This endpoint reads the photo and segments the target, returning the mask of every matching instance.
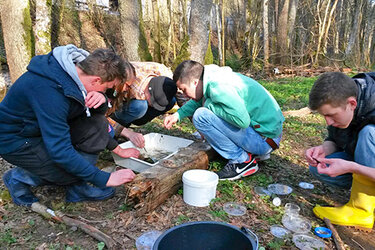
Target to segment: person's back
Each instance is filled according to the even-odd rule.
[[[268,91],[253,79],[232,71],[229,67],[221,67],[214,65],[204,66],[197,62],[189,60],[181,63],[174,72],[174,79],[179,87],[188,97],[192,98],[175,113],[164,120],[164,126],[169,129],[175,123],[185,117],[193,116],[192,120],[195,127],[218,153],[229,161],[218,174],[220,179],[234,180],[254,173],[259,169],[255,158],[262,159],[268,158],[271,151],[277,149],[281,140],[283,117],[280,107]]]

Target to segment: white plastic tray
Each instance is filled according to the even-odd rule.
[[[122,158],[117,155],[112,153],[114,159],[116,164],[122,167],[126,168],[131,169],[137,172],[142,172],[158,164],[160,160],[169,158],[170,157],[179,151],[180,148],[188,147],[194,141],[186,139],[167,135],[156,133],[150,133],[145,135],[144,134],[145,142],[145,149],[138,148],[130,141],[120,144],[120,148],[137,148],[141,153],[150,152],[156,149],[161,151],[170,152],[167,156],[154,163],[150,163],[133,157],[129,158]]]

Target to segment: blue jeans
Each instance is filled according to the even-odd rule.
[[[338,158],[346,160],[353,161],[353,160],[357,163],[365,166],[375,168],[375,125],[367,125],[359,132],[358,139],[356,146],[354,154],[354,158],[350,155],[345,152],[336,152],[332,154],[327,156],[327,158]],[[319,180],[329,185],[340,188],[350,189],[352,182],[352,174],[350,173],[342,175],[335,177],[331,177],[327,175],[323,174],[319,174],[316,167],[309,166],[311,174]]]
[[[223,157],[234,163],[241,163],[247,161],[249,157],[247,152],[258,155],[263,155],[271,152],[273,150],[265,140],[267,140],[251,127],[245,129],[239,128],[227,122],[216,115],[207,108],[201,107],[196,110],[193,116],[193,123],[195,127],[205,138],[216,151]],[[278,146],[281,139],[281,135],[278,137],[273,139]]]
[[[172,109],[176,102],[175,96],[167,106],[166,106],[165,110],[161,111],[157,110],[152,107],[148,106],[147,100],[142,100],[132,99],[128,104],[124,103],[122,109],[116,112],[111,117],[116,121],[122,125],[128,127],[132,124],[139,125],[137,126],[143,125],[154,119],[156,117],[163,114]]]

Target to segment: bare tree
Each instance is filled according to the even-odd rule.
[[[318,29],[319,33],[318,36],[317,47],[315,55],[314,64],[317,64],[318,62],[319,55],[321,51],[321,47],[322,43],[326,45],[326,41],[332,18],[333,12],[335,11],[338,0],[334,0],[336,1],[331,6],[331,0],[325,1],[321,1],[319,0],[317,6],[317,13],[319,22],[318,25]],[[324,9],[324,15],[323,20],[320,13],[320,8]]]
[[[277,30],[277,37],[278,51],[280,55],[280,60],[278,61],[282,64],[285,64],[287,59],[288,49],[288,22],[289,4],[289,0],[285,0],[283,5],[282,10],[279,16]]]
[[[189,46],[191,57],[191,59],[199,62],[203,64],[204,62],[205,54],[207,50],[208,43],[209,37],[209,28],[210,22],[209,24],[212,2],[212,0],[191,0],[191,12],[189,26],[189,31],[190,37]]]
[[[346,46],[345,54],[346,56],[350,56],[352,53],[356,43],[358,41],[359,35],[359,30],[361,21],[361,17],[363,4],[363,0],[355,0],[355,6],[354,10],[355,14],[353,18],[353,23],[350,34],[347,47]]]
[[[140,34],[139,27],[139,5],[137,0],[119,0],[119,5],[120,19],[121,35],[124,47],[125,56],[126,56],[128,60],[135,61],[139,61],[140,59],[138,52],[139,46],[139,38]]]
[[[263,3],[263,41],[264,59],[264,70],[267,71],[268,71],[269,67],[269,34],[268,29],[269,31],[268,18],[268,8],[269,0],[264,0]]]
[[[216,21],[217,29],[218,47],[218,53],[219,65],[222,66],[223,66],[222,61],[223,63],[223,57],[221,35],[221,31],[222,29],[220,15],[219,3],[215,3],[215,11]]]
[[[26,68],[33,54],[34,49],[32,29],[31,19],[30,15],[29,4],[27,0],[0,0],[0,8],[1,22],[2,24],[4,41],[9,69],[12,82],[13,82],[26,71]]]
[[[222,58],[221,65],[225,65],[225,57],[226,59],[225,46],[226,39],[225,36],[226,31],[225,24],[225,0],[221,0],[222,2],[222,6],[221,11],[222,11],[221,15],[222,31]]]
[[[155,58],[158,62],[162,62],[161,51],[161,34],[160,27],[161,29],[160,19],[160,15],[159,11],[158,0],[152,0],[153,17],[154,29],[152,35],[153,33],[154,52],[154,60]]]

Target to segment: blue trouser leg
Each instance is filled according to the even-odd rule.
[[[67,195],[67,201],[98,200],[108,198],[114,194],[114,188],[98,188],[90,186],[83,180],[76,176],[74,176],[69,173],[61,166],[52,161],[41,138],[34,138],[25,144],[18,150],[12,153],[1,155],[5,160],[17,167],[8,171],[4,174],[3,179],[13,199],[16,204],[30,206],[32,202],[38,201],[37,199],[32,193],[29,188],[31,186],[37,186],[46,184],[50,184],[68,186]],[[78,152],[91,163],[95,164],[97,159],[97,155]]]
[[[369,167],[375,167],[375,125],[366,125],[359,133],[356,148],[354,154],[354,158],[346,153],[344,152],[336,152],[326,157],[328,158],[340,158],[345,160],[354,161],[362,165]],[[342,188],[350,189],[352,180],[352,174],[345,174],[340,176],[334,177],[330,177],[327,175],[319,174],[316,168],[310,166],[310,172],[318,179],[330,185]]]
[[[331,186],[346,189],[350,189],[352,182],[352,174],[348,174],[340,175],[335,177],[331,177],[325,174],[319,174],[316,167],[310,166],[309,167],[310,173],[316,178],[321,181]],[[330,155],[326,156],[326,158],[338,158],[351,161],[354,159],[350,155],[342,151],[339,152],[336,152]]]
[[[213,112],[206,108],[201,107],[196,110],[193,116],[193,121],[194,125],[199,132],[203,134],[206,139],[215,150],[222,156],[232,162],[244,162],[249,159],[247,152],[258,155],[263,155],[272,151],[272,149],[267,143],[264,138],[251,127],[244,129],[236,127],[215,115]],[[278,144],[280,143],[281,135],[279,138],[275,138],[274,141]]]
[[[148,102],[145,100],[140,100],[132,99],[128,104],[124,103],[122,109],[114,113],[113,119],[120,123],[122,125],[126,127],[128,126],[134,121],[141,118],[142,117],[146,114],[148,107]]]

